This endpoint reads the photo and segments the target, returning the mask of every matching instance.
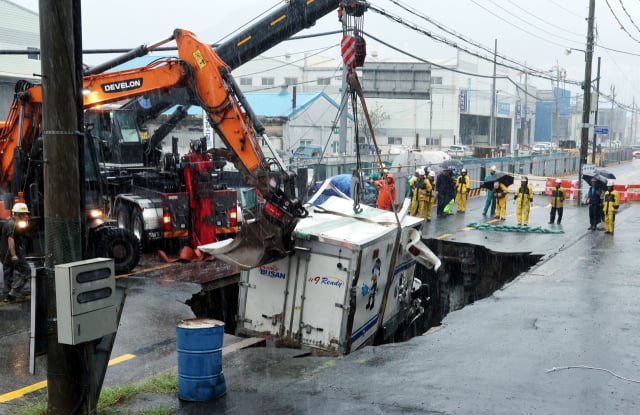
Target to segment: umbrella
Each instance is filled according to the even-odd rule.
[[[607,186],[607,182],[610,177],[608,177],[602,174],[602,171],[598,172],[593,173],[595,174],[583,174],[583,179],[589,184],[591,184],[591,180],[594,179],[596,180],[596,187],[606,190]],[[614,174],[608,173],[612,175]],[[607,173],[609,172],[604,171]]]
[[[603,169],[594,169],[594,174],[599,174],[602,176],[603,176],[608,179],[616,179],[616,176],[612,173],[607,170]]]
[[[514,175],[499,172],[491,176],[491,178],[483,182],[481,187],[486,189],[493,190],[494,184],[497,181],[503,184],[508,187],[513,184],[514,180]]]
[[[459,160],[450,159],[452,160],[448,160],[444,161],[438,165],[434,166],[434,167],[438,168],[439,166],[440,170],[443,170],[447,169],[449,170],[456,176],[460,174],[460,172],[463,167],[463,162]]]

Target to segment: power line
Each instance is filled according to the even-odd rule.
[[[543,38],[516,25],[503,18],[492,12],[492,11],[481,5],[475,0],[469,0],[473,3],[490,14],[502,21],[513,27],[538,39],[546,42],[561,47],[565,47],[565,45],[560,44],[551,40]]]
[[[502,10],[506,13],[510,15],[518,20],[543,32],[547,32],[546,30],[524,19],[508,10],[502,6],[498,4],[493,0],[487,0],[491,3],[498,8]],[[579,42],[566,38],[565,38],[556,34],[556,37],[573,43],[577,43]],[[498,16],[496,14],[492,13],[494,16]],[[474,0],[473,2],[477,4]]]
[[[549,2],[553,4],[557,7],[570,14],[580,18],[584,18],[584,16],[579,15],[571,10],[564,7],[553,0],[548,0]]]
[[[476,42],[453,30],[448,28],[442,24],[410,7],[406,5],[402,4],[397,0],[388,0],[402,8],[408,12],[434,25],[438,28],[451,35],[471,45],[479,48],[493,54],[495,51],[488,47]],[[501,54],[495,55],[504,60],[514,63],[518,65],[522,65],[522,64],[506,56]]]
[[[611,6],[608,0],[604,0],[607,5],[611,13],[619,25],[621,30],[623,30],[630,38],[636,42],[640,43],[640,40],[636,39],[633,35],[630,34],[618,17]]]
[[[493,63],[493,57],[489,57],[463,47],[459,45],[455,42],[417,26],[416,24],[407,22],[397,15],[393,15],[385,10],[370,6],[369,9],[378,13],[387,18],[408,28],[447,45],[483,60]],[[496,63],[500,66],[518,71],[525,71],[535,77],[548,80],[556,79],[546,75],[545,76],[545,71],[532,68],[522,64],[511,65],[502,61]],[[577,85],[581,85],[582,81],[575,81],[567,80],[566,83]]]
[[[636,29],[636,30],[640,31],[640,29],[632,17],[627,10],[622,1],[623,0],[619,0],[620,5],[630,21]]]
[[[536,15],[525,9],[521,6],[517,4],[512,0],[507,0],[510,4],[526,13],[528,15],[550,26],[570,34],[578,36],[582,38],[583,34],[576,33],[568,30],[560,26],[550,23],[544,19]]]

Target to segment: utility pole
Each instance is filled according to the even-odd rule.
[[[525,113],[524,121],[524,125],[523,144],[529,145],[529,135],[528,112],[528,71],[525,70],[525,86],[524,109],[524,115]]]
[[[582,127],[580,154],[579,162],[578,183],[578,206],[582,201],[582,183],[583,167],[587,161],[587,151],[589,135],[590,106],[591,104],[591,81],[592,59],[594,43],[594,24],[595,0],[589,0],[589,7],[588,25],[587,36],[587,41],[585,55],[585,70]]]
[[[496,95],[496,80],[497,42],[497,38],[494,41],[494,53],[493,70],[493,74],[491,96],[490,122],[489,141],[489,146],[496,145],[497,147],[496,134]]]
[[[601,57],[598,57],[597,71],[596,86],[596,99],[594,125],[597,125],[598,121],[599,99],[600,74],[601,61]],[[592,164],[595,165],[596,161],[597,137],[594,127],[594,131],[592,145]]]
[[[609,150],[611,151],[612,138],[615,134],[614,125],[614,115],[615,93],[615,86],[611,84],[610,89],[612,95],[611,106],[611,112],[609,132]]]
[[[89,373],[92,347],[90,343],[73,346],[58,343],[55,272],[54,265],[81,260],[83,256],[82,217],[82,179],[80,155],[82,140],[83,111],[82,78],[81,0],[61,0],[53,2],[41,0],[39,7],[43,104],[44,201],[45,247],[45,265],[47,281],[47,323],[48,343],[47,358],[48,414],[95,413],[95,389]]]

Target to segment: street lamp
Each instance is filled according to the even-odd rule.
[[[567,47],[565,50],[565,54],[568,55],[569,55],[573,52],[571,51],[578,51],[586,54],[586,51],[584,50],[575,48]]]

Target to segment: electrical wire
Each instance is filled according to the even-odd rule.
[[[628,36],[629,37],[636,42],[640,43],[640,40],[636,39],[633,35],[631,35],[624,25],[622,23],[614,11],[610,4],[608,0],[604,0],[607,5],[611,13],[619,25],[621,30],[623,30]]]
[[[634,20],[627,10],[622,1],[623,0],[618,0],[623,10],[632,24],[636,29],[636,30],[640,31],[640,27],[636,24]]]
[[[301,62],[311,56],[315,56],[320,54],[339,45],[335,44],[330,46],[325,47],[310,55],[306,55],[299,59],[295,60],[291,62],[287,62],[280,65],[269,68],[261,71],[250,73],[237,75],[237,77],[244,77],[258,74],[288,66],[296,63]]]
[[[473,3],[480,8],[484,10],[488,13],[491,14],[500,20],[513,27],[538,39],[557,46],[564,47],[564,45],[558,43],[548,39],[543,38],[520,27],[497,15],[487,8],[480,4],[474,0],[469,0]]]
[[[560,26],[550,23],[544,19],[532,13],[516,3],[512,0],[507,0],[510,4],[526,13],[528,15],[550,26],[570,34],[578,36],[582,38],[584,34],[581,34],[574,32],[568,30]]]
[[[530,26],[543,32],[547,32],[546,30],[522,18],[496,3],[494,0],[487,0],[492,4],[514,18]],[[563,37],[556,34],[556,38],[568,41],[574,43],[580,43],[580,42]],[[535,36],[542,40],[544,39],[537,36]],[[492,13],[494,16],[498,17],[496,14]],[[471,1],[477,4],[474,0]]]
[[[454,42],[439,35],[435,34],[412,23],[407,22],[405,19],[373,6],[370,6],[369,9],[376,12],[389,19],[410,29],[429,37],[434,40],[440,42],[483,60],[493,63],[495,58],[489,57],[463,47]],[[495,64],[518,71],[526,71],[531,75],[538,78],[549,80],[555,79],[545,74],[546,71],[535,69],[527,66],[523,64],[513,65],[500,61]],[[582,81],[566,80],[568,84],[581,85]],[[435,63],[422,59],[420,60],[438,67],[445,68],[444,66],[435,64]],[[454,70],[454,72],[463,73],[471,76],[475,76],[472,74]],[[389,47],[389,44],[376,39],[379,42],[384,44]],[[402,52],[410,56],[407,52]],[[367,36],[372,37],[369,33]],[[396,47],[392,49],[398,50]],[[446,68],[450,70],[451,68]]]

